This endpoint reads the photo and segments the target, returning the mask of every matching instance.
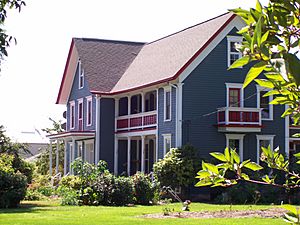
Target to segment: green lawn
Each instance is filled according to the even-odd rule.
[[[23,202],[21,207],[17,209],[10,209],[0,210],[0,225],[24,225],[28,224],[47,225],[63,225],[67,224],[74,225],[92,225],[96,224],[107,225],[115,224],[128,225],[135,224],[148,225],[155,224],[160,225],[181,224],[195,224],[216,225],[227,224],[232,225],[236,224],[241,225],[259,225],[273,225],[286,224],[280,219],[247,218],[239,219],[227,219],[223,218],[205,219],[188,219],[184,218],[172,219],[152,219],[138,218],[139,215],[154,213],[162,213],[164,206],[145,206],[123,207],[110,207],[98,206],[100,207],[84,206],[79,207],[75,206],[59,206],[58,202]],[[197,203],[192,203],[191,207],[191,211],[216,210],[230,210],[230,206],[226,205],[217,205]],[[255,209],[265,209],[271,206],[246,206],[238,205],[236,206],[232,206],[232,210],[245,210],[250,208]],[[179,204],[172,204],[168,206],[178,212],[182,206]]]

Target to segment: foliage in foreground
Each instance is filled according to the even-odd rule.
[[[186,187],[196,182],[194,174],[200,169],[199,157],[198,159],[197,154],[197,150],[190,145],[186,145],[181,149],[177,148],[173,148],[167,153],[163,159],[161,159],[153,165],[153,172],[157,177],[159,181],[161,186],[171,186],[173,189],[177,187]]]
[[[142,173],[138,173],[131,177],[116,176],[110,173],[107,169],[107,164],[103,161],[99,161],[98,165],[89,164],[88,162],[84,162],[80,159],[76,159],[72,166],[75,175],[62,178],[58,191],[59,194],[62,198],[62,205],[102,205],[119,206],[136,203],[139,204],[149,204],[154,201],[155,197],[157,196],[158,188],[155,182],[151,180],[151,177]]]

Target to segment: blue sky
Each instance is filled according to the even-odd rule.
[[[153,0],[149,1],[139,0],[112,0],[108,1],[100,0],[26,0],[27,6],[19,13],[9,10],[6,26],[8,33],[16,37],[18,44],[9,48],[9,57],[1,64],[0,83],[1,109],[0,114],[0,124],[3,124],[12,136],[17,137],[21,131],[30,131],[51,126],[49,117],[60,121],[65,107],[55,104],[56,99],[72,37],[83,37],[135,41],[152,41],[226,12],[229,9],[238,7],[247,8],[255,6],[255,0],[211,0],[207,1],[195,0]]]

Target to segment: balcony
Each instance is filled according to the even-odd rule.
[[[116,118],[116,132],[123,132],[137,130],[143,130],[151,128],[156,128],[157,124],[157,112],[156,110],[154,111],[147,112],[135,114],[130,115],[120,116]]]
[[[218,124],[217,124],[219,133],[220,132],[261,132],[262,123],[261,122],[261,109],[259,108],[250,108],[230,107],[226,107],[218,109],[217,119]]]

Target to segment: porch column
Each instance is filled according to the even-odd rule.
[[[141,111],[142,113],[145,112],[145,96],[143,92],[141,94],[141,105],[142,103],[141,107]]]
[[[115,131],[117,131],[117,119],[119,115],[119,98],[115,98]]]
[[[144,174],[145,170],[145,153],[144,155],[145,147],[145,136],[141,136],[142,141],[141,146],[142,144],[141,149],[141,172],[143,172]]]
[[[96,98],[96,127],[95,146],[95,164],[97,165],[98,161],[99,163],[100,155],[100,109],[101,97],[97,95]]]
[[[72,150],[71,148],[72,154],[71,153],[72,157],[70,160],[71,160],[70,165],[71,167],[71,163],[74,162],[75,158],[75,150],[76,152],[75,147],[75,140],[76,139],[72,138]],[[72,167],[71,169],[71,173],[73,176],[73,172],[74,172]]]
[[[128,115],[132,114],[131,113],[131,96],[126,97],[128,98]]]
[[[156,132],[155,139],[155,162],[159,161],[158,160],[158,135]]]
[[[50,145],[49,160],[49,171],[51,177],[52,175],[52,142],[50,139]]]
[[[68,174],[67,173],[67,142],[68,141],[64,140],[64,175]]]
[[[114,174],[117,175],[118,173],[118,139],[115,134],[115,138],[114,153]]]
[[[59,168],[59,144],[60,142],[58,138],[56,145],[56,168],[55,173],[58,174]]]
[[[140,156],[139,152],[140,148],[140,143],[138,139],[137,141],[137,145],[136,149],[137,147],[136,156],[137,161],[136,166],[137,169],[135,170],[140,170],[141,167],[140,166],[139,159],[140,161]]]
[[[127,137],[127,144],[128,142],[127,147],[127,172],[128,176],[130,176],[130,172],[131,168],[130,169],[131,164],[130,166],[131,160],[130,161],[131,157],[131,137]]]

